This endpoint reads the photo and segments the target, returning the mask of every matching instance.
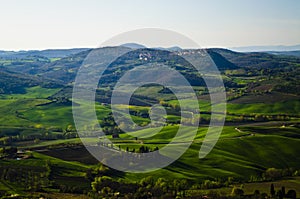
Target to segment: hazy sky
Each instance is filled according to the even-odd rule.
[[[189,37],[204,47],[227,47],[257,45],[289,45],[300,44],[300,0],[294,0],[207,0],[203,1],[199,0],[80,0],[0,0],[0,49],[10,50],[85,47],[95,47],[113,36],[123,32],[141,28],[153,27],[167,29],[179,32]]]

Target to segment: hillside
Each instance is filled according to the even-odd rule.
[[[30,57],[37,57],[56,58],[61,58],[73,55],[83,51],[90,50],[87,48],[78,48],[74,49],[58,49],[40,50],[21,51],[0,51],[0,58],[5,59],[22,59]]]
[[[60,198],[67,195],[71,197],[87,197],[93,195],[101,198],[112,192],[131,198],[131,193],[140,194],[146,192],[165,194],[171,197],[178,196],[179,189],[189,197],[202,195],[214,191],[219,192],[225,190],[229,195],[234,187],[246,184],[249,195],[254,192],[253,187],[272,182],[300,192],[294,184],[299,184],[300,162],[298,155],[300,143],[300,83],[300,59],[295,56],[264,53],[241,53],[223,49],[204,49],[211,57],[202,57],[203,50],[193,50],[181,49],[169,52],[165,50],[141,48],[131,52],[125,47],[106,47],[92,50],[94,54],[109,59],[114,50],[126,53],[111,63],[104,72],[96,92],[95,107],[98,120],[107,138],[111,141],[109,148],[127,153],[131,152],[142,158],[144,153],[153,152],[163,148],[174,139],[181,122],[185,123],[184,131],[178,139],[185,140],[190,131],[193,122],[188,116],[195,108],[201,111],[195,117],[199,118],[199,127],[189,149],[177,160],[167,167],[148,173],[139,174],[122,172],[106,166],[98,161],[83,146],[82,141],[87,142],[89,147],[104,145],[100,138],[87,136],[79,139],[74,122],[72,104],[73,83],[79,68],[83,64],[91,49],[64,57],[54,57],[50,58],[38,56],[10,59],[0,58],[0,194],[7,196],[18,194],[28,198],[45,196]],[[123,131],[119,126],[127,126],[125,122],[117,125],[110,105],[113,88],[118,80],[127,72],[136,67],[147,67],[152,64],[164,64],[177,71],[185,77],[191,85],[198,99],[196,103],[187,96],[180,103],[172,91],[167,87],[155,84],[147,84],[135,90],[128,105],[120,103],[116,107],[116,113],[125,121],[131,119],[136,123],[129,127],[132,132]],[[213,112],[208,89],[201,75],[211,71],[209,59],[213,60],[220,72],[226,89],[227,105],[225,123],[220,138],[212,151],[205,158],[199,159],[199,151],[207,133],[212,114],[221,114]],[[164,107],[166,111],[164,127],[154,136],[160,122],[151,124],[151,106],[158,103]],[[162,75],[156,70],[157,77],[164,81],[177,81],[172,75]],[[192,60],[199,59],[200,74],[185,58]],[[132,76],[131,85],[138,81],[149,77]],[[131,84],[122,87],[121,93],[129,92]],[[73,103],[75,107],[85,107],[85,101]],[[150,125],[146,129],[140,130],[136,127]],[[172,146],[180,146],[180,142],[174,142]],[[91,67],[91,74],[96,75],[95,70]],[[129,108],[129,113],[123,112]],[[54,56],[63,56],[59,53]]]
[[[236,51],[243,52],[259,52],[274,51],[278,51],[282,52],[287,51],[295,51],[300,50],[300,45],[293,45],[289,46],[283,45],[276,45],[272,46],[252,46],[236,47],[232,47],[231,49]]]
[[[40,77],[13,72],[9,71],[3,67],[0,67],[0,94],[24,94],[26,93],[26,89],[32,87],[36,86],[40,86],[44,88],[58,88],[63,86],[53,81],[47,80]]]

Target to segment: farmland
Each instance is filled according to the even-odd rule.
[[[253,58],[246,54],[239,54],[223,49],[208,49],[223,77],[227,99],[225,124],[219,139],[212,151],[204,158],[199,159],[199,152],[209,128],[212,114],[222,114],[212,112],[211,96],[203,83],[203,79],[175,54],[162,53],[162,58],[158,59],[158,50],[142,48],[141,53],[152,53],[155,58],[153,63],[170,58],[174,60],[169,65],[185,75],[195,91],[198,101],[196,103],[187,96],[179,101],[172,92],[162,85],[149,84],[141,87],[134,91],[130,104],[116,104],[116,113],[122,116],[122,119],[132,119],[136,126],[130,127],[132,132],[123,131],[115,122],[110,103],[113,87],[118,79],[134,65],[144,64],[141,60],[136,58],[138,53],[127,54],[111,64],[109,70],[105,73],[103,82],[98,85],[95,101],[95,106],[98,122],[106,136],[112,143],[112,148],[125,152],[140,154],[161,149],[167,145],[174,139],[182,121],[186,122],[183,132],[177,139],[184,141],[191,130],[193,125],[186,115],[199,108],[200,114],[195,116],[200,120],[198,130],[189,147],[180,158],[168,166],[158,170],[146,173],[129,173],[118,171],[103,164],[90,154],[83,145],[82,141],[93,147],[101,141],[99,137],[79,137],[74,123],[72,102],[75,107],[86,107],[87,101],[74,102],[72,98],[72,85],[78,68],[89,51],[85,51],[63,58],[57,57],[47,61],[23,60],[22,64],[1,59],[0,75],[11,81],[0,81],[3,86],[0,96],[0,193],[3,197],[16,194],[23,197],[76,198],[89,198],[114,197],[117,193],[124,197],[139,198],[144,193],[151,192],[153,197],[188,197],[213,194],[231,196],[232,189],[242,189],[244,194],[253,194],[255,190],[269,194],[269,186],[273,183],[277,189],[283,187],[294,190],[300,195],[299,188],[300,160],[298,154],[300,150],[300,105],[297,79],[299,75],[299,59],[294,57],[260,54]],[[160,127],[156,124],[151,124],[150,111],[152,106],[158,104],[166,110],[165,123],[160,131],[152,136]],[[270,60],[284,64],[284,69],[271,64]],[[32,70],[26,65],[36,62],[37,66]],[[121,92],[129,92],[131,86],[124,86]],[[136,130],[137,126],[144,127],[149,124],[148,129]],[[27,76],[22,76],[18,71],[23,71]],[[100,53],[108,49],[97,49]],[[129,108],[129,114],[122,111]],[[242,65],[246,61],[250,63],[246,66]],[[88,114],[90,109],[83,112]],[[212,104],[217,107],[221,104]],[[291,84],[296,87],[291,89]]]

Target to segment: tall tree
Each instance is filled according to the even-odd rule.
[[[281,191],[283,195],[284,197],[286,193],[285,188],[286,187],[282,186]]]
[[[270,192],[271,196],[275,196],[275,191],[274,184],[272,183],[270,188]]]

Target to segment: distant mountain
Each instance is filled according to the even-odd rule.
[[[20,72],[35,75],[56,81],[59,83],[66,84],[71,83],[75,78],[77,72],[79,68],[88,54],[89,54],[90,50],[88,50],[61,59],[53,62],[47,63],[38,62],[38,64],[30,63],[25,62],[28,65],[24,65],[22,61],[18,61],[21,63],[13,63],[10,65],[4,66],[7,68],[16,72]],[[179,52],[171,52],[163,51],[156,49],[146,49],[144,48],[125,55],[120,59],[116,60],[112,66],[107,70],[112,72],[107,74],[107,83],[115,79],[113,67],[114,68],[115,66],[117,71],[121,66],[125,70],[130,68],[135,65],[151,62],[167,63],[169,59],[174,60],[180,64],[173,67],[186,73],[190,66],[179,56],[180,52],[188,52],[187,56],[198,58],[197,54],[192,53],[198,50],[183,50]],[[214,61],[216,65],[221,71],[226,70],[237,69],[240,67],[235,64],[227,60],[224,56],[217,52],[213,50],[208,50],[208,53]],[[99,54],[104,54],[110,48],[106,47],[104,48],[94,49],[93,52],[99,52]],[[192,81],[196,83],[197,77],[190,75]],[[118,46],[113,48],[121,49],[125,47]],[[124,60],[128,60],[125,63]]]
[[[133,49],[139,49],[148,48],[144,45],[143,45],[136,43],[126,43],[119,46],[127,47]],[[174,46],[172,47],[150,47],[153,49],[162,50],[173,51],[171,52],[176,51],[180,51],[183,49],[178,46]]]
[[[0,51],[0,58],[9,59],[22,59],[30,57],[34,57],[39,56],[37,57],[56,58],[61,58],[66,57],[71,55],[76,54],[83,51],[90,50],[87,48],[75,48],[73,49],[56,49],[42,50],[38,50],[20,51]]]
[[[300,45],[287,46],[283,45],[279,45],[275,46],[251,46],[235,47],[231,47],[230,49],[235,51],[242,52],[257,52],[274,51],[296,51],[300,50]]]
[[[197,49],[183,50],[171,52],[163,51],[156,49],[142,48],[124,55],[109,66],[106,73],[104,74],[106,83],[109,83],[115,80],[127,70],[131,69],[135,66],[151,62],[152,63],[161,63],[170,65],[189,77],[189,81],[194,85],[201,85],[202,83],[192,70],[192,66],[182,59],[181,55],[187,56],[191,59],[199,59],[199,56],[203,49]],[[73,54],[55,61],[31,61],[19,59],[15,60],[12,62],[3,62],[0,66],[14,72],[26,74],[45,79],[49,79],[58,83],[66,85],[72,83],[76,76],[78,70],[86,57],[92,49],[84,51],[82,51],[76,54]],[[220,71],[233,70],[239,69],[254,70],[282,68],[291,66],[295,66],[300,62],[300,58],[296,57],[286,57],[268,53],[258,52],[247,53],[235,52],[227,49],[215,48],[210,49],[205,49]],[[127,47],[121,46],[116,47],[108,47],[93,49],[93,52],[99,53],[102,56],[108,56],[106,52],[108,52],[110,48],[114,48],[117,50],[128,49]],[[203,59],[201,64],[202,70],[210,70],[210,65]],[[56,52],[56,50],[48,50],[51,52]],[[133,45],[137,47],[139,45]],[[168,60],[174,60],[171,62]]]
[[[280,55],[291,56],[300,57],[300,50],[296,51],[270,51],[266,52],[274,55]]]
[[[272,69],[277,68],[283,68],[289,66],[293,66],[297,65],[300,61],[299,57],[286,57],[278,56],[278,55],[265,52],[251,52],[245,53],[232,51],[227,49],[217,48],[213,49],[208,49],[208,51],[212,51],[217,53],[221,55],[226,59],[237,66],[243,68],[249,68],[264,69],[268,68]]]
[[[156,63],[164,64],[179,71],[193,86],[205,86],[205,83],[199,74],[191,64],[185,60],[193,60],[199,63],[200,69],[202,72],[210,71],[211,65],[209,60],[212,59],[222,74],[226,74],[251,75],[263,74],[267,76],[272,74],[281,75],[283,69],[290,72],[289,76],[283,76],[268,84],[272,84],[275,90],[275,85],[277,85],[276,89],[284,92],[293,91],[290,93],[297,93],[298,72],[300,58],[295,56],[282,56],[282,52],[278,55],[274,52],[260,52],[242,53],[220,48],[206,49],[185,49],[178,51],[170,51],[147,48],[137,49],[133,51],[126,47],[121,46],[115,47],[107,47],[82,51],[57,60],[45,61],[38,59],[34,59],[30,60],[26,59],[4,60],[0,64],[0,94],[17,93],[22,93],[26,92],[26,88],[38,85],[44,87],[54,87],[71,86],[77,74],[78,70],[91,51],[95,54],[109,59],[113,52],[124,52],[124,54],[109,65],[103,74],[99,84],[111,87],[128,71],[138,66]],[[241,86],[228,77],[224,79],[225,88],[235,88]],[[210,58],[203,56],[205,51],[210,55]],[[95,74],[95,70],[91,67],[91,74]],[[132,77],[135,81],[142,77]],[[171,76],[161,77],[166,78],[173,80]],[[284,55],[292,53],[286,51]],[[69,89],[67,94],[71,95]],[[57,50],[50,50],[49,51],[54,52]],[[162,75],[158,73],[157,76]],[[64,90],[63,93],[68,91]]]
[[[121,46],[133,49],[137,49],[148,48],[145,46],[140,44],[134,43],[124,43],[126,44],[122,44]]]
[[[173,46],[173,47],[166,48],[162,47],[156,47],[152,49],[162,50],[165,50],[173,52],[175,51],[179,51],[183,50],[183,49],[177,46]]]
[[[183,49],[177,46],[173,46],[173,47],[166,48],[166,50],[173,51],[180,51]]]

